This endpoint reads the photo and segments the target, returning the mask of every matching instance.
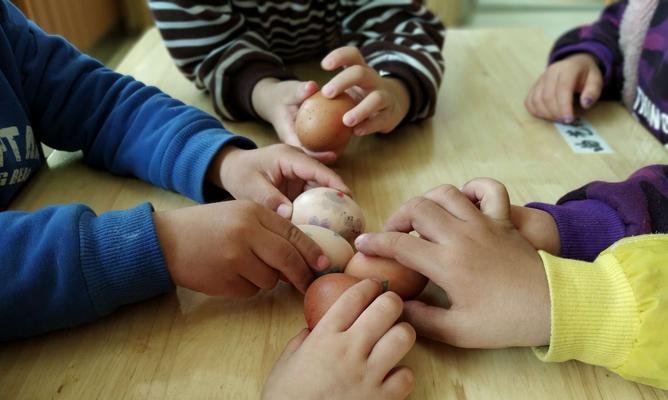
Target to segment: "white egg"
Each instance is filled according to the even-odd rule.
[[[296,225],[302,224],[317,225],[331,230],[338,233],[350,243],[364,231],[365,224],[364,217],[362,210],[349,196],[342,192],[335,189],[323,187],[319,187],[313,189],[307,190],[296,198],[293,203],[292,223]]]
[[[330,266],[326,272],[342,272],[352,257],[354,253],[352,246],[342,237],[337,233],[323,227],[312,225],[296,225],[301,230],[320,246],[323,252],[330,259]]]

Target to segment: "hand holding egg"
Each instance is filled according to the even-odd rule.
[[[330,99],[317,92],[305,100],[301,105],[297,113],[295,121],[295,131],[302,145],[307,149],[318,152],[332,151],[338,154],[343,152],[352,135],[352,128],[343,125],[343,115],[357,104],[351,97],[344,93]]]
[[[364,217],[361,209],[350,197],[339,191],[329,188],[315,188],[305,192],[295,200],[292,221],[318,244],[331,262],[331,267],[319,278],[310,285],[305,296],[304,305],[305,317],[310,330],[314,327],[327,310],[346,289],[362,279],[370,278],[382,283],[385,290],[396,292],[402,299],[410,299],[420,294],[428,282],[427,278],[393,260],[377,257],[370,257],[360,253],[354,254],[353,249],[344,238],[351,242],[362,233],[364,226]]]

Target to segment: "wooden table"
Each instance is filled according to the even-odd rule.
[[[535,200],[554,201],[567,191],[594,179],[619,180],[646,164],[668,162],[664,148],[618,104],[601,104],[586,115],[616,152],[608,155],[578,155],[572,152],[552,125],[532,118],[523,107],[523,97],[542,69],[551,42],[538,30],[453,31],[449,32],[445,50],[448,69],[435,118],[402,129],[389,136],[355,139],[335,168],[352,188],[366,215],[370,230],[378,229],[391,212],[408,199],[444,182],[459,185],[476,176],[493,176],[507,183],[514,203]],[[301,294],[285,285],[245,301],[212,298],[182,289],[140,304],[125,307],[106,318],[87,325],[34,338],[0,345],[0,398],[116,399],[127,398],[192,399],[203,398],[256,399],[265,379],[287,341],[304,326]],[[412,399],[609,399],[668,398],[666,392],[627,382],[604,369],[575,362],[548,364],[538,361],[529,349],[464,350],[421,339],[404,361],[416,371],[417,381]],[[81,201],[100,211],[130,207],[148,199],[160,210],[188,205],[191,201],[132,179],[119,178],[84,166],[78,155],[56,152],[48,159],[48,165],[13,204],[13,208],[32,210],[48,204]],[[175,97],[212,112],[211,103],[176,71],[156,31],[149,31],[121,64],[120,70],[159,87]],[[251,137],[261,146],[277,141],[269,128],[253,123],[226,123],[231,130]],[[326,78],[312,65],[299,68],[305,77]]]

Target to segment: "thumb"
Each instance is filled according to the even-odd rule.
[[[277,212],[280,216],[289,220],[291,217],[293,207],[291,201],[262,174],[258,173],[256,178],[248,181],[246,187],[246,197],[256,202],[273,211]]]
[[[416,332],[420,335],[443,343],[453,344],[457,343],[457,334],[456,323],[453,312],[440,307],[431,306],[421,301],[413,300],[404,303],[403,319],[415,328]]]
[[[311,96],[316,93],[319,89],[318,84],[314,81],[302,82],[299,89],[296,94],[297,96],[295,104],[300,105],[303,101]]]
[[[401,264],[411,269],[420,273],[433,281],[440,282],[442,279],[437,279],[436,275],[439,275],[441,269],[438,264],[434,262],[439,246],[420,238],[405,233],[397,232],[383,232],[381,233],[369,233],[359,236],[355,241],[355,246],[357,250],[369,256],[377,256],[395,260]]]
[[[279,361],[289,357],[297,351],[301,346],[308,336],[310,332],[308,329],[305,328],[301,331],[289,341],[280,357],[279,356]]]
[[[510,202],[508,192],[503,184],[491,178],[477,178],[470,181],[463,186],[461,190],[472,202],[479,203],[481,212],[490,218],[497,220],[510,220]]]
[[[603,85],[603,79],[600,71],[597,66],[596,69],[590,69],[587,75],[580,97],[580,102],[582,107],[586,109],[590,108],[597,102],[600,97],[602,91]]]

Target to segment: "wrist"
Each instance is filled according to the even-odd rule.
[[[176,276],[174,268],[176,263],[175,256],[175,251],[177,246],[176,240],[177,236],[173,227],[170,215],[171,211],[155,211],[153,214],[153,220],[159,244],[165,259],[165,264],[173,282],[177,285],[179,284],[178,276]]]
[[[252,105],[258,116],[267,122],[272,123],[273,118],[272,111],[276,108],[274,101],[273,103],[271,93],[274,86],[280,82],[279,79],[272,77],[267,77],[258,81],[253,88],[251,98]]]
[[[225,182],[224,177],[224,173],[227,168],[229,168],[230,162],[230,154],[244,150],[232,145],[226,145],[218,153],[211,162],[207,171],[206,176],[207,181],[220,188],[225,189],[224,184]]]
[[[407,86],[404,81],[398,78],[390,76],[387,76],[382,78],[386,83],[388,87],[393,99],[397,100],[397,110],[401,116],[401,121],[406,116],[410,108],[410,92]]]

